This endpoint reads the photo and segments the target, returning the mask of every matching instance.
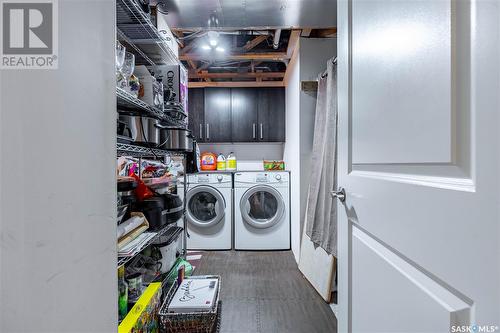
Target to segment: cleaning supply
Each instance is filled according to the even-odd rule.
[[[208,152],[203,152],[201,155],[201,170],[204,171],[212,171],[217,169],[217,157],[214,153]]]
[[[226,159],[227,165],[226,169],[230,171],[236,171],[237,169],[237,162],[235,154],[232,152],[230,152]]]
[[[221,152],[217,158],[217,170],[226,170],[226,159],[225,157]]]

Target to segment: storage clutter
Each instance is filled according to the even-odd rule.
[[[159,312],[160,332],[167,332],[177,333],[186,332],[212,332],[217,331],[217,327],[220,323],[220,314],[222,303],[220,300],[221,280],[221,276],[211,275],[203,275],[184,279],[177,285],[172,285],[167,294]]]

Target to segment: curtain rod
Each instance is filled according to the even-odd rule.
[[[321,78],[324,78],[328,76],[328,69],[327,69],[321,74]],[[336,64],[337,62],[337,58],[336,56],[332,58],[327,61],[331,61],[333,63],[331,64]]]

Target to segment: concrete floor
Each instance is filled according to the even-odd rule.
[[[211,274],[221,275],[222,281],[221,298],[223,302],[221,332],[239,333],[248,332],[261,332],[265,333],[278,332],[293,332],[322,333],[337,332],[337,321],[329,307],[304,278],[299,271],[291,251],[271,252],[213,251],[215,252],[205,252],[198,267],[194,270],[196,275]]]

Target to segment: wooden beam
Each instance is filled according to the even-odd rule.
[[[286,72],[259,72],[251,73],[253,72],[241,73],[234,72],[228,73],[209,73],[206,71],[199,72],[195,71],[189,71],[189,78],[198,79],[203,79],[207,78],[216,79],[224,79],[247,78],[259,78],[263,79],[268,78],[283,78]]]
[[[287,86],[290,78],[291,73],[293,70],[295,66],[296,60],[297,62],[299,52],[300,50],[300,42],[297,42],[291,58],[286,70],[285,75],[283,79],[284,85]]]
[[[181,55],[185,54],[189,52],[197,45],[197,41],[195,40],[190,43],[185,45],[184,48],[181,49],[180,52]]]
[[[291,58],[293,54],[297,44],[298,43],[301,32],[301,30],[292,30],[291,33],[288,43],[287,50],[286,54],[289,59]]]
[[[197,68],[197,67],[193,60],[189,59],[188,58],[187,62],[191,69],[196,70]]]
[[[256,77],[256,81],[258,82],[262,82],[263,76],[259,75]],[[264,71],[260,70],[255,74],[262,74],[263,72]],[[283,75],[284,77],[284,72]]]
[[[185,35],[184,34],[182,31],[172,31],[173,34],[177,37],[176,40],[181,49],[185,47],[185,45],[181,38]]]
[[[321,38],[327,38],[336,37],[337,33],[337,28],[330,28],[328,29],[319,29],[316,34],[316,37]]]
[[[208,74],[208,72],[209,71],[205,70],[200,72],[202,73],[200,74],[204,75],[204,78],[206,82],[210,82],[212,81],[210,77],[206,74]]]
[[[284,87],[284,81],[265,81],[261,82],[251,81],[243,81],[239,82],[231,81],[226,82],[188,82],[188,88],[195,88],[218,87]]]
[[[187,61],[187,59],[191,59],[196,61],[207,60],[247,60],[282,61],[288,59],[287,53],[283,52],[269,52],[265,53],[254,53],[234,54],[218,56],[216,57],[213,53],[201,54],[184,54],[179,56],[180,60]]]
[[[258,45],[262,42],[267,39],[268,36],[266,35],[260,35],[247,42],[243,48],[244,50],[248,52],[249,51]]]
[[[301,37],[302,36],[303,37],[309,37],[312,31],[312,28],[306,28],[302,29]]]

